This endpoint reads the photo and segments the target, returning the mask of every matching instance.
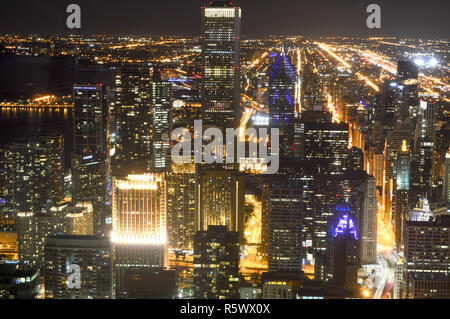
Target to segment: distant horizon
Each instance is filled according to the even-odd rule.
[[[62,37],[76,36],[83,37],[90,37],[105,36],[117,38],[118,37],[133,37],[150,38],[163,37],[174,37],[188,39],[194,39],[200,37],[200,35],[165,34],[154,34],[144,33],[140,34],[126,33],[121,34],[119,33],[69,33],[38,33],[34,32],[26,33],[17,33],[9,32],[1,33],[0,31],[0,37],[5,36],[18,36],[29,37],[33,36],[42,37],[51,37],[55,36]],[[363,36],[341,35],[319,35],[289,34],[271,34],[255,36],[248,36],[245,34],[241,34],[241,40],[246,40],[265,39],[271,37],[283,37],[287,38],[292,37],[302,37],[306,39],[318,38],[329,39],[333,38],[366,39],[377,38],[390,39],[413,40],[423,40],[423,39],[435,41],[446,41],[450,42],[450,39],[441,38],[418,37],[389,35],[377,36]]]
[[[233,1],[242,8],[242,23],[241,34],[249,38],[259,38],[269,35],[285,35],[296,34],[315,37],[339,36],[364,38],[369,37],[392,37],[418,39],[433,39],[446,40],[450,39],[450,23],[447,15],[450,10],[450,2],[437,0],[422,1],[416,0],[379,0],[375,1],[363,0],[357,2],[353,0],[318,0],[312,1],[272,0],[248,1]],[[132,35],[141,36],[150,35],[157,36],[166,35],[190,37],[199,36],[201,27],[200,6],[206,2],[202,0],[183,0],[161,1],[131,0],[126,2],[117,0],[98,0],[94,1],[80,0],[75,1],[48,0],[44,3],[30,0],[17,0],[13,2],[1,3],[0,8],[0,34],[66,34],[74,31],[66,28],[66,6],[72,2],[81,6],[81,29],[76,33],[85,34]],[[378,3],[381,8],[381,29],[369,29],[366,25],[367,14],[366,9],[370,3]]]

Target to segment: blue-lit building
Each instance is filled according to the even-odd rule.
[[[333,282],[336,287],[346,289],[355,289],[357,285],[357,277],[359,265],[359,251],[357,227],[356,220],[352,215],[350,206],[346,203],[340,203],[336,205],[335,216],[335,221],[332,227],[332,245],[333,257],[332,264]]]
[[[268,91],[269,99],[270,128],[279,128],[280,140],[280,155],[284,157],[292,157],[295,152],[294,127],[295,115],[295,94],[296,74],[295,69],[285,52],[284,43],[281,52],[276,59],[269,71],[269,87]]]

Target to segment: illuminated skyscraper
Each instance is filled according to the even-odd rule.
[[[269,85],[268,94],[269,100],[270,128],[279,128],[280,140],[280,155],[286,157],[292,157],[295,151],[294,134],[295,108],[295,96],[296,72],[287,55],[283,44],[281,52],[270,69],[269,72]]]
[[[210,2],[207,7],[202,7],[202,32],[201,39],[202,47],[201,64],[203,69],[201,94],[202,98],[202,118],[204,126],[214,126],[220,128],[229,128],[238,127],[242,112],[240,105],[240,42],[241,8],[233,6],[232,1],[217,1],[215,0]]]
[[[68,235],[91,236],[94,234],[93,223],[93,205],[89,202],[80,202],[75,206],[64,207],[62,211],[64,215],[65,223],[65,233]]]
[[[115,246],[115,258],[114,262],[115,274],[115,288],[116,298],[129,298],[131,292],[127,291],[127,280],[144,269],[152,269],[156,270],[167,267],[168,263],[167,238],[167,217],[166,206],[167,188],[164,173],[153,173],[155,174],[129,175],[124,178],[113,177],[112,186],[113,229],[112,240]]]
[[[52,186],[51,187],[51,200],[53,204],[56,204],[64,199],[64,136],[53,135],[55,136],[40,136],[39,141],[47,151],[50,168],[50,177]]]
[[[116,69],[115,78],[114,93],[115,97],[111,105],[113,122],[111,137],[112,156],[111,169],[114,176],[149,172],[151,165],[151,127],[152,123],[151,92],[150,88],[151,84],[150,69],[148,66],[121,66]]]
[[[113,177],[113,224],[112,241],[118,244],[139,244],[162,245],[166,244],[167,240],[166,218],[166,181],[163,173],[155,173],[153,174],[133,175],[129,175],[125,178],[121,178]]]
[[[151,86],[151,90],[153,114],[153,138],[152,142],[153,146],[153,169],[156,171],[167,171],[169,164],[169,151],[171,139],[171,118],[172,96],[172,86],[171,82],[162,80],[160,70],[155,70],[153,74],[153,80]]]
[[[72,155],[72,171],[73,193],[72,199],[74,203],[90,201],[94,208],[94,234],[101,235],[108,232],[107,218],[111,216],[106,206],[107,196],[108,168],[108,144],[107,140],[108,126],[107,128],[108,108],[105,89],[103,85],[74,85],[74,151]]]
[[[19,212],[31,212],[35,213],[42,212],[51,207],[50,201],[52,197],[52,188],[53,184],[50,182],[52,175],[52,166],[49,159],[49,154],[46,148],[40,143],[31,141],[20,141],[6,147],[5,159],[5,180],[7,193],[5,195],[5,205],[10,211]]]
[[[167,197],[168,229],[169,247],[179,249],[193,249],[193,242],[196,230],[196,210],[195,199],[197,187],[196,170],[194,163],[178,164],[172,162],[171,168],[167,176],[168,193]]]
[[[414,138],[415,150],[413,154],[413,163],[411,171],[411,203],[416,204],[420,197],[424,197],[431,198],[433,163],[433,156],[435,148],[436,136],[436,103],[421,100],[420,105]]]
[[[295,272],[300,273],[302,270],[302,232],[303,216],[302,185],[299,180],[294,180],[278,179],[273,181],[270,185],[268,224],[269,231],[268,252],[268,268],[269,272],[275,271],[282,272]]]
[[[206,231],[209,226],[213,225],[217,226],[221,225],[227,227],[229,231],[238,231],[242,237],[244,226],[244,216],[245,186],[244,177],[238,173],[228,170],[209,170],[200,172],[198,179],[196,199],[197,211],[197,231]]]
[[[411,168],[410,151],[407,145],[407,141],[403,139],[401,148],[397,150],[396,154],[394,155],[393,180],[393,208],[392,212],[393,224],[393,228],[397,245],[401,246],[403,228],[403,224],[406,219],[409,210],[410,184],[410,176]]]
[[[345,203],[337,207],[338,213],[338,220],[334,227],[333,236],[333,281],[337,288],[356,289],[357,285],[357,279],[359,264],[359,258],[358,239],[356,223],[349,211],[351,209],[344,207]]]
[[[408,142],[406,146],[410,149],[410,143],[409,143],[411,134],[410,129],[411,121],[407,120],[398,125],[387,137],[385,141],[384,152],[384,156],[383,195],[384,218],[387,223],[392,221],[393,200],[394,180],[394,161],[397,151],[402,148],[402,145],[404,140]]]

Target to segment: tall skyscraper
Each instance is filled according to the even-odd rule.
[[[241,9],[233,5],[232,1],[224,1],[212,0],[207,7],[202,7],[202,31],[201,35],[202,51],[201,57],[202,73],[202,86],[201,90],[202,102],[202,114],[203,126],[212,126],[220,128],[238,128],[242,114],[240,99],[240,41]]]
[[[95,234],[100,235],[107,233],[108,229],[107,220],[110,214],[106,205],[107,200],[108,170],[109,170],[108,163],[108,108],[105,89],[103,85],[74,85],[74,150],[72,156],[72,171],[73,193],[72,199],[74,203],[90,201],[94,208],[94,230]]]
[[[121,66],[116,69],[114,91],[115,96],[111,105],[112,112],[111,143],[112,150],[111,169],[114,176],[123,176],[129,174],[142,174],[150,171],[151,163],[151,140],[152,112],[150,67],[146,66]]]
[[[231,299],[239,297],[239,233],[234,231],[228,231],[226,226],[209,226],[207,230],[197,232],[194,241],[194,295],[196,299]]]
[[[431,198],[431,193],[433,182],[432,178],[433,172],[433,164],[436,136],[436,104],[431,102],[429,103],[424,100],[420,100],[420,105],[414,138],[414,145],[413,162],[411,176],[411,200],[413,204],[417,203],[420,197],[424,197]]]
[[[361,264],[366,265],[376,263],[377,251],[377,212],[378,208],[376,184],[374,177],[361,170],[360,171],[348,172],[344,175],[344,192],[343,196],[353,210],[357,229],[359,236],[359,253]]]
[[[393,175],[393,207],[392,211],[393,227],[396,242],[399,248],[402,242],[403,224],[406,219],[410,203],[410,178],[411,168],[410,151],[407,145],[407,141],[403,139],[401,148],[397,150],[394,156]]]
[[[411,120],[406,120],[397,126],[387,137],[385,141],[384,152],[384,160],[383,191],[383,197],[384,219],[387,223],[392,221],[392,216],[394,177],[394,157],[398,150],[401,149],[404,140],[408,141],[407,146],[410,149],[410,143],[409,143],[411,134],[410,130]]]
[[[177,249],[193,249],[193,242],[196,230],[196,204],[195,199],[197,187],[196,170],[196,165],[193,163],[180,164],[172,163],[170,170],[167,176],[168,193],[167,198],[167,206],[168,220],[167,218],[168,231],[169,247]]]
[[[357,285],[357,277],[359,265],[359,258],[358,239],[356,223],[353,217],[349,213],[347,208],[341,209],[344,206],[340,206],[337,218],[339,219],[335,226],[333,234],[333,280],[336,287],[348,289],[356,289]]]
[[[397,99],[398,89],[398,85],[397,81],[392,80],[388,80],[383,83],[382,89],[381,100],[381,108],[379,118],[381,118],[382,122],[384,128],[388,133],[394,129],[397,123],[398,113],[398,106]]]
[[[64,199],[64,137],[61,135],[55,135],[53,136],[40,136],[39,141],[47,151],[49,164],[50,168],[51,190],[51,200],[54,205],[60,202]]]
[[[197,221],[196,223],[198,231],[206,231],[210,225],[218,225],[226,226],[229,231],[238,231],[242,236],[244,228],[244,213],[245,191],[245,185],[244,176],[236,172],[229,170],[204,170],[199,173],[196,196],[197,214]]]
[[[329,223],[335,213],[336,204],[342,194],[344,179],[343,175],[318,174],[314,176],[312,188],[312,203],[311,203],[313,214],[313,237],[312,242],[314,262],[314,278],[320,280],[329,280],[332,275],[331,270],[329,266],[330,262]]]
[[[93,155],[99,158],[106,158],[108,149],[107,136],[107,128],[108,108],[106,95],[106,91],[103,85],[74,85],[74,96],[74,153],[78,155]]]
[[[268,223],[269,236],[268,245],[268,268],[269,272],[275,271],[282,272],[296,272],[300,273],[302,270],[302,232],[303,218],[302,185],[299,180],[288,180],[280,178],[272,181],[270,185]]]
[[[268,92],[269,104],[268,102],[270,118],[269,124],[271,128],[279,128],[280,140],[280,155],[284,157],[293,157],[295,150],[294,131],[295,123],[295,96],[296,72],[285,51],[284,42],[280,53],[269,71],[269,85]]]
[[[151,87],[153,122],[153,138],[152,142],[153,146],[153,159],[152,166],[155,171],[166,171],[169,166],[169,152],[171,140],[171,118],[172,96],[172,83],[168,81],[163,81],[161,77],[161,72],[158,70],[154,70],[153,75],[153,79]]]
[[[113,177],[112,186],[112,198],[113,226],[112,239],[115,249],[114,269],[115,273],[115,288],[116,298],[128,298],[131,292],[127,292],[127,280],[132,277],[132,273],[138,273],[145,269],[159,270],[168,266],[167,227],[167,188],[164,173],[156,173],[152,174],[130,175],[123,178]]]
[[[51,207],[52,195],[52,190],[55,185],[53,177],[56,177],[62,173],[59,165],[52,165],[50,152],[53,148],[47,149],[43,144],[33,141],[20,141],[7,146],[4,159],[5,161],[5,185],[7,191],[4,198],[6,207],[11,211],[18,212],[31,212],[35,213],[44,212]]]

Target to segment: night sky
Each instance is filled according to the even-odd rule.
[[[300,34],[316,36],[321,35],[377,36],[398,36],[449,39],[450,35],[450,1],[446,0],[314,0],[242,0],[237,2],[243,9],[243,21],[242,32],[244,36],[251,37],[273,34]],[[34,33],[45,34],[53,33],[64,34],[68,33],[65,24],[66,16],[65,9],[68,4],[73,3],[80,4],[82,11],[82,33],[89,34],[107,33],[112,34],[161,35],[198,35],[200,31],[200,6],[206,2],[199,0],[44,0],[15,0],[13,1],[2,1],[0,5],[0,32]],[[366,6],[371,3],[375,3],[381,6],[382,29],[367,29],[366,24]]]

